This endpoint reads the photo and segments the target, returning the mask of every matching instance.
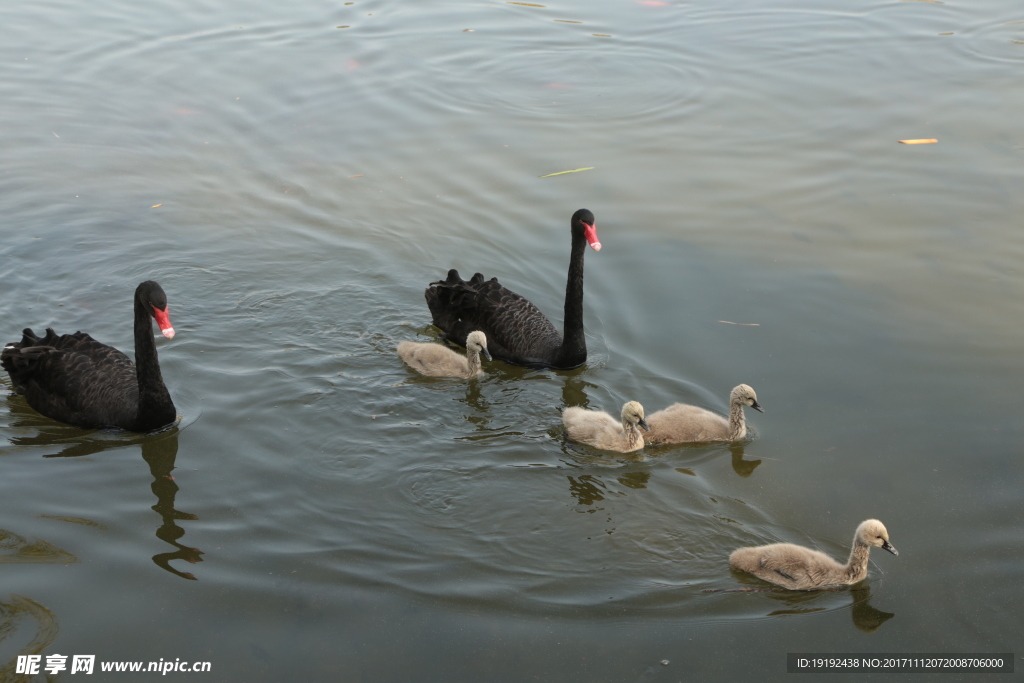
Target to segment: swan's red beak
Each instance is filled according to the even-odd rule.
[[[591,248],[596,251],[600,251],[602,246],[598,238],[596,225],[583,222],[585,236]]]
[[[175,333],[169,318],[168,309],[166,308],[162,310],[154,306],[153,307],[153,314],[162,333],[166,338],[171,339],[174,337]]]

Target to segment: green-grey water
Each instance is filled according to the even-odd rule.
[[[86,4],[52,1],[0,7],[0,342],[17,341],[22,328],[80,330],[131,353],[131,293],[142,279],[161,282],[178,336],[157,342],[164,376],[182,418],[175,429],[150,435],[75,430],[37,415],[0,377],[0,680],[78,680],[68,671],[28,678],[15,673],[17,655],[94,654],[98,661],[210,661],[210,673],[167,675],[213,681],[643,681],[784,679],[787,652],[1015,652],[1020,662],[1022,551],[1020,396],[1024,239],[1017,227],[1022,208],[1024,13],[1001,2],[598,2],[585,5],[451,2]],[[587,253],[584,305],[590,360],[577,371],[538,371],[485,362],[486,378],[474,382],[417,377],[393,353],[398,341],[436,339],[422,290],[452,267],[497,277],[560,323],[573,210],[593,210],[604,249]],[[724,413],[730,388],[750,383],[767,413],[749,413],[754,437],[743,444],[649,448],[626,457],[565,441],[559,411],[568,404],[613,411],[632,398],[652,411],[681,400]],[[789,540],[845,557],[857,522],[881,518],[901,555],[874,552],[868,580],[851,590],[809,593],[705,591],[762,585],[728,568],[727,555],[737,546]],[[95,673],[96,680],[150,680],[155,674]],[[971,681],[967,673],[920,678]]]

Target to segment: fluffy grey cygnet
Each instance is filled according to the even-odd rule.
[[[723,441],[734,441],[744,439],[747,431],[743,409],[746,405],[763,413],[764,411],[758,403],[756,394],[750,386],[742,384],[733,389],[730,396],[730,414],[728,419],[698,406],[677,403],[654,413],[647,418],[650,430],[645,439],[648,444]]]
[[[857,583],[867,577],[870,546],[879,547],[897,556],[897,549],[891,544],[885,526],[878,520],[870,519],[861,523],[857,528],[848,562],[844,566],[824,553],[794,544],[782,543],[736,549],[731,555],[729,561],[732,567],[752,574],[757,577],[791,590],[810,590]]]
[[[569,437],[575,440],[599,449],[622,452],[632,452],[644,447],[644,439],[638,428],[649,429],[642,405],[634,400],[624,404],[621,413],[621,423],[604,411],[589,410],[579,407],[568,407],[564,409],[562,418]]]
[[[440,344],[403,341],[397,346],[397,352],[404,362],[419,373],[429,376],[441,377],[474,378],[483,374],[480,358],[480,353],[484,354],[487,360],[492,360],[487,348],[487,339],[482,331],[474,331],[468,335],[466,345],[467,353],[465,357]]]

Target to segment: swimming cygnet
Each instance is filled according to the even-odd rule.
[[[621,413],[621,424],[605,411],[588,410],[580,407],[566,407],[563,412],[563,422],[570,438],[599,449],[623,452],[632,452],[644,447],[644,439],[638,428],[649,429],[642,405],[634,400],[624,404]]]
[[[878,520],[870,519],[861,523],[856,531],[850,556],[846,565],[842,565],[824,553],[794,544],[782,543],[736,549],[731,555],[729,561],[732,567],[752,574],[762,579],[792,590],[810,590],[857,583],[867,576],[870,546],[880,547],[897,556],[897,549],[891,544],[885,526]]]
[[[474,331],[468,335],[466,343],[467,354],[465,357],[440,344],[403,341],[397,346],[397,352],[405,363],[418,372],[428,376],[470,378],[477,377],[483,374],[480,358],[481,351],[490,362],[491,356],[487,348],[486,335],[480,331]]]
[[[728,420],[722,416],[694,405],[676,403],[647,417],[650,430],[646,438],[648,444],[721,441],[736,441],[744,438],[747,432],[743,407],[749,406],[763,413],[762,407],[758,404],[756,394],[750,386],[742,384],[733,389],[730,396],[730,414]]]

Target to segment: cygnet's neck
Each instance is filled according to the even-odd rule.
[[[745,437],[747,431],[743,408],[743,404],[739,401],[733,401],[731,404],[729,420],[730,428],[730,439],[734,441],[742,439]]]
[[[628,445],[631,449],[637,447],[638,443],[642,448],[643,442],[642,435],[637,425],[631,423],[623,418],[622,423],[623,431],[625,435]]]
[[[474,376],[480,372],[482,367],[480,356],[480,349],[474,346],[467,349],[467,372],[470,377]]]
[[[866,577],[867,573],[867,566],[869,557],[870,547],[863,542],[858,534],[855,538],[849,559],[845,569],[845,573],[848,578],[848,583],[855,583]]]

